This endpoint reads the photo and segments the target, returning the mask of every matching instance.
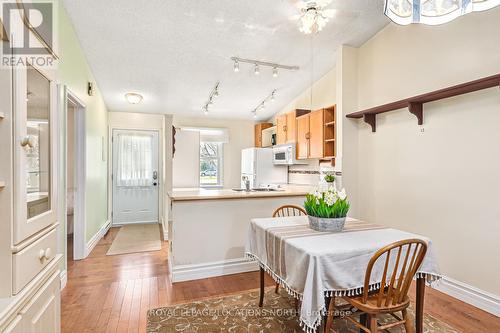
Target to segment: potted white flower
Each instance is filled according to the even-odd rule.
[[[306,195],[306,199],[304,206],[308,215],[310,228],[319,231],[324,231],[337,232],[342,231],[345,223],[346,217],[350,207],[347,197],[345,189],[338,191],[332,185],[330,188],[324,191],[317,191]]]

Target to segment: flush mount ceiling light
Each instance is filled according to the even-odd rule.
[[[267,102],[270,101],[274,102],[275,100],[276,89],[274,89],[271,93],[262,100],[251,112],[252,113],[254,118],[257,118],[257,112],[261,110],[265,109],[266,105]]]
[[[246,63],[250,64],[254,66],[254,74],[259,76],[261,67],[267,67],[272,68],[273,73],[273,77],[278,77],[278,69],[289,70],[294,71],[299,70],[299,66],[293,66],[285,65],[257,60],[251,59],[247,59],[236,57],[231,57],[231,59],[234,63],[233,68],[235,72],[239,72],[240,68],[240,63]]]
[[[203,113],[206,115],[207,115],[209,111],[209,107],[213,105],[216,98],[219,97],[219,86],[220,82],[217,82],[214,87],[211,91],[209,95],[209,97],[207,101],[202,108]]]
[[[449,22],[460,16],[476,11],[484,11],[500,5],[500,0],[385,0],[385,5],[384,14],[394,22],[401,25],[406,25],[414,23],[418,23],[428,25],[437,25]]]
[[[126,100],[131,104],[136,104],[140,103],[143,99],[143,96],[137,93],[126,93],[125,96]]]
[[[299,23],[299,30],[306,34],[316,33],[322,30],[327,23],[328,23],[329,19],[333,17],[335,12],[333,9],[329,9],[325,8],[333,1],[331,0],[325,0],[307,1],[299,1],[296,5],[300,12],[300,14],[295,16],[294,19],[297,19]]]

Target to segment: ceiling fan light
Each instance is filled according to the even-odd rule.
[[[131,104],[136,104],[140,103],[143,99],[143,96],[137,93],[126,93],[125,96],[126,100]]]

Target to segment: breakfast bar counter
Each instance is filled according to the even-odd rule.
[[[230,199],[248,199],[255,198],[278,197],[289,197],[298,196],[303,197],[312,190],[312,186],[288,185],[286,187],[269,191],[268,190],[256,189],[250,191],[229,189],[220,189],[216,188],[212,189],[196,188],[181,188],[175,189],[169,194],[171,201],[182,201],[205,200]]]
[[[170,243],[169,262],[172,281],[177,282],[258,270],[258,265],[245,259],[244,253],[247,235],[250,222],[253,218],[271,217],[274,211],[281,206],[289,204],[303,206],[305,195],[314,188],[309,186],[288,186],[275,191],[254,191],[248,192],[229,189],[208,189],[178,188],[168,193],[170,206],[168,229],[168,236]]]

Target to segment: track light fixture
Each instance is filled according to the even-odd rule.
[[[257,75],[261,74],[260,73],[259,65],[257,64],[255,64],[254,70],[254,74]]]
[[[275,99],[276,89],[275,89],[265,98],[251,111],[253,115],[254,118],[257,118],[257,112],[265,109],[266,103],[269,101],[274,101]]]
[[[207,101],[202,108],[203,113],[206,115],[208,114],[209,110],[209,106],[213,105],[214,101],[219,95],[219,86],[220,82],[217,82],[214,87],[211,91],[209,95],[209,97]]]
[[[254,65],[254,74],[259,76],[260,72],[260,67],[268,67],[272,68],[272,73],[273,77],[278,77],[278,70],[281,69],[286,70],[295,71],[299,70],[299,66],[293,66],[285,65],[257,60],[251,59],[247,59],[236,57],[231,57],[231,59],[234,63],[233,68],[235,72],[239,72],[240,68],[240,63],[246,63]]]

